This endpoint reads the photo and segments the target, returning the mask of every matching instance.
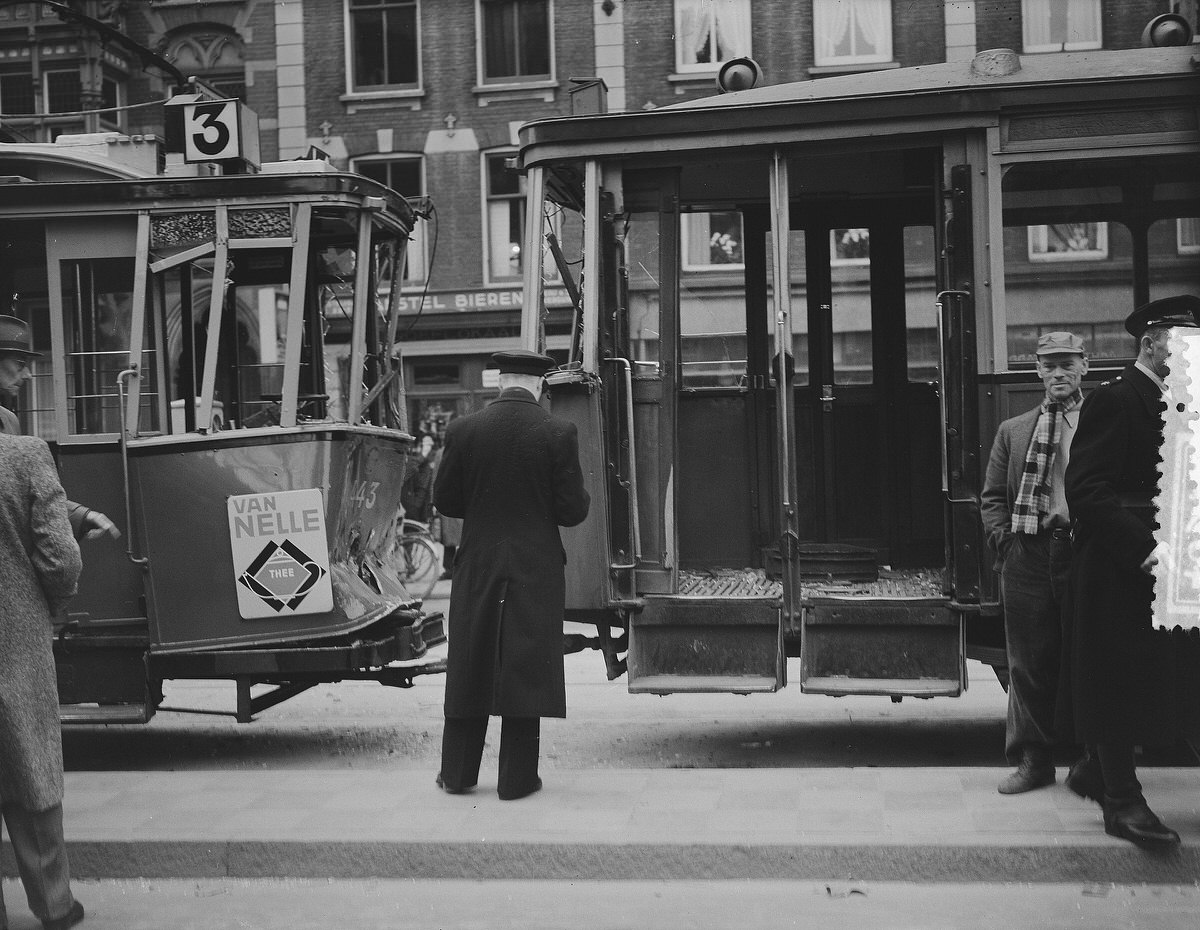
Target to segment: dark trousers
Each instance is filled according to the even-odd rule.
[[[1026,749],[1048,753],[1055,739],[1055,717],[1062,636],[1061,614],[1070,562],[1070,541],[1063,532],[1058,538],[1047,531],[1036,535],[1016,534],[1004,562],[1001,578],[1010,682],[1009,686],[1005,752],[1009,761],[1017,765]]]
[[[1118,803],[1142,799],[1141,786],[1136,774],[1135,750],[1133,745],[1124,743],[1102,743],[1095,747],[1096,755],[1100,763],[1104,781],[1106,797]]]
[[[537,781],[540,744],[540,718],[503,716],[499,757],[498,792],[503,795],[525,794]],[[477,785],[489,717],[466,718],[446,717],[443,737],[441,773],[445,787],[453,790],[466,789]]]
[[[30,812],[17,805],[5,803],[1,808],[21,880],[27,897],[29,908],[38,919],[44,921],[65,917],[74,903],[69,881],[69,873],[63,828],[63,812],[60,804],[44,811]],[[2,891],[0,889],[0,928],[7,928]]]

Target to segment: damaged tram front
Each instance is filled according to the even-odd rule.
[[[439,669],[416,661],[444,637],[440,615],[428,615],[399,579],[395,538],[401,481],[412,437],[404,430],[399,359],[394,354],[402,263],[415,213],[399,195],[368,179],[338,171],[321,159],[268,164],[254,174],[165,161],[154,137],[62,136],[53,144],[0,144],[0,235],[4,247],[0,276],[13,313],[30,323],[40,357],[18,407],[22,430],[50,441],[68,497],[110,515],[125,533],[122,541],[87,542],[80,591],[54,635],[65,722],[142,722],[162,704],[164,679],[224,678],[236,682],[239,721],[318,683],[358,678],[407,687],[415,674]]]
[[[1198,76],[1192,47],[1020,56],[1004,49],[979,54],[975,60],[754,88],[653,110],[533,122],[521,129],[521,160],[529,196],[524,344],[568,358],[550,378],[551,407],[578,424],[594,504],[587,522],[567,532],[569,618],[595,623],[598,635],[572,644],[602,649],[612,677],[626,670],[631,692],[773,691],[784,685],[790,656],[803,691],[833,695],[954,696],[966,689],[968,656],[1005,667],[1001,606],[978,512],[986,454],[1000,420],[1036,406],[1044,391],[1032,366],[1039,333],[1070,328],[1084,337],[1092,359],[1091,383],[1112,376],[1135,352],[1120,323],[1133,308],[1156,296],[1200,290]],[[561,278],[575,302],[571,314],[546,308],[545,282]]]

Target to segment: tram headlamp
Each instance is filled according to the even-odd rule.
[[[1193,36],[1193,31],[1187,19],[1180,15],[1167,13],[1155,17],[1146,25],[1141,37],[1141,43],[1143,47],[1185,46],[1191,43]]]
[[[757,62],[750,58],[742,57],[728,60],[719,69],[716,80],[717,86],[720,93],[724,93],[754,88],[762,80],[762,71]]]

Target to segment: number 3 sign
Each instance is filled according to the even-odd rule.
[[[237,100],[216,100],[189,104],[184,107],[184,152],[186,162],[218,161],[241,156],[241,132]]]
[[[168,151],[181,152],[186,163],[217,163],[240,159],[257,169],[259,160],[257,116],[238,99],[201,99],[178,97],[169,103],[166,122],[167,128]]]

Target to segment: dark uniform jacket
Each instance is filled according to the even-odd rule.
[[[1065,493],[1074,524],[1074,547],[1064,620],[1063,666],[1060,681],[1059,722],[1063,737],[1082,743],[1162,744],[1176,740],[1182,725],[1176,650],[1167,631],[1154,629],[1152,618],[1153,578],[1139,567],[1155,548],[1153,497],[1157,487],[1163,404],[1158,386],[1144,373],[1131,365],[1116,379],[1097,388],[1084,402],[1066,473]]]
[[[483,411],[452,421],[446,434],[443,456],[435,478],[434,503],[440,514],[463,518],[462,536],[456,558],[450,608],[445,710],[447,717],[502,716],[565,716],[563,629],[566,559],[558,527],[579,525],[587,515],[590,499],[583,483],[575,425],[547,413],[527,390],[511,387]]]

